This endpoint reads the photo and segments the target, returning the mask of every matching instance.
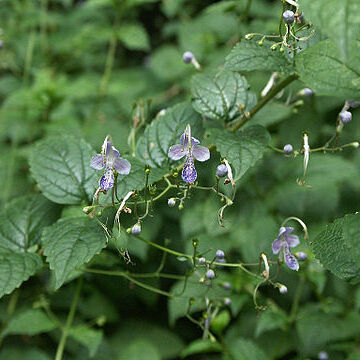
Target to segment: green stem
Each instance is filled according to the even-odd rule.
[[[298,76],[297,74],[291,74],[283,80],[276,86],[253,107],[250,111],[246,113],[235,123],[230,127],[230,132],[234,132],[244,125],[249,120],[263,107],[277,94],[288,85],[299,77]]]
[[[60,342],[59,342],[55,358],[55,360],[62,360],[63,355],[69,330],[71,327],[75,314],[82,287],[82,283],[83,281],[81,276],[78,280],[77,286],[75,292],[73,299],[67,319],[65,326],[62,331]]]
[[[290,323],[293,323],[296,319],[298,309],[301,295],[302,295],[304,283],[305,283],[305,279],[304,275],[301,275],[300,279],[299,284],[296,291],[292,305],[290,315]]]

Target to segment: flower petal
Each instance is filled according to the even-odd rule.
[[[115,161],[120,155],[119,151],[114,147],[110,141],[107,142],[106,153],[106,163],[108,167],[112,167]]]
[[[99,170],[103,169],[104,165],[103,156],[101,154],[97,154],[91,158],[90,165],[93,169]]]
[[[272,250],[274,255],[278,254],[281,249],[282,248],[284,244],[282,240],[278,239],[277,239],[275,240],[274,240],[272,244]]]
[[[184,133],[183,133],[180,138],[180,143],[185,146],[189,145],[188,144],[188,137],[184,135],[186,134]],[[197,139],[193,137],[191,137],[192,141],[192,146],[199,144],[200,144],[200,141]]]
[[[193,154],[196,160],[203,162],[208,160],[210,157],[210,152],[208,148],[198,145],[194,145],[193,148]]]
[[[193,183],[197,178],[197,174],[192,157],[188,155],[187,154],[186,161],[184,167],[182,171],[182,179],[187,183]]]
[[[120,174],[125,175],[129,174],[131,168],[131,164],[127,160],[120,157],[119,157],[117,158],[116,158],[113,165],[116,171]]]
[[[292,255],[289,248],[287,247],[286,246],[284,253],[284,257],[286,265],[292,270],[297,271],[299,270],[299,264],[297,260],[294,255]]]
[[[286,241],[289,246],[293,248],[294,247],[295,247],[300,244],[299,237],[295,235],[286,235],[284,236]]]
[[[168,156],[172,159],[174,160],[178,160],[180,159],[186,155],[188,151],[188,149],[184,149],[184,146],[182,145],[174,145],[169,148]]]
[[[114,177],[112,168],[107,167],[105,171],[99,182],[99,186],[104,190],[108,190],[112,188],[114,184]]]

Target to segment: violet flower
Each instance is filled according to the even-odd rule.
[[[180,144],[174,145],[170,147],[168,154],[169,157],[174,160],[178,160],[186,156],[185,161],[184,167],[182,171],[182,179],[187,183],[193,183],[197,178],[197,173],[194,164],[194,158],[199,161],[203,162],[208,160],[210,157],[210,152],[208,148],[199,145],[200,141],[191,136],[191,130],[190,125],[187,125],[185,131],[180,138]],[[188,140],[191,138],[191,141]]]
[[[291,227],[281,227],[277,238],[272,244],[272,250],[275,255],[281,252],[280,256],[284,256],[284,260],[287,266],[292,270],[298,271],[299,267],[299,264],[295,256],[291,254],[290,248],[296,247],[300,242],[298,236],[289,234],[295,229]]]
[[[120,157],[119,151],[114,147],[110,141],[106,138],[103,145],[101,154],[98,154],[92,157],[90,164],[91,167],[97,170],[101,170],[105,168],[104,173],[99,182],[100,188],[106,191],[112,188],[114,184],[114,169],[120,174],[125,175],[129,174],[131,168],[131,164],[126,160]]]

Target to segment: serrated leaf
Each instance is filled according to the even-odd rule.
[[[358,80],[360,77],[360,65],[358,62],[356,67],[349,65],[342,61],[338,50],[335,44],[330,38],[322,41],[300,53],[296,58],[296,68],[301,80],[318,95],[335,96],[354,99],[360,97],[360,84]]]
[[[313,249],[316,257],[326,268],[342,279],[355,283],[360,282],[360,262],[358,257],[360,244],[359,244],[357,234],[360,228],[360,215],[346,215],[345,217],[337,219],[331,224],[330,224],[310,243]]]
[[[256,104],[256,97],[253,93],[249,91],[249,86],[245,77],[231,71],[224,70],[216,74],[200,74],[193,76],[191,83],[192,99],[193,108],[202,115],[213,120],[224,121],[231,121],[243,115],[238,106],[243,106],[246,111]]]
[[[80,325],[75,327],[70,328],[69,333],[70,336],[77,341],[88,348],[90,357],[94,357],[101,343],[103,338],[103,334],[102,330],[96,330],[92,328],[87,325]]]
[[[97,178],[95,172],[90,166],[90,160],[94,153],[91,147],[84,140],[69,136],[60,136],[46,139],[37,144],[31,155],[30,164],[32,174],[45,197],[57,203],[64,204],[78,204],[82,202],[87,201],[92,197],[97,185]]]
[[[20,253],[11,252],[7,253],[0,253],[0,298],[5,294],[10,294],[13,290],[21,285],[23,281],[26,281],[30,276],[34,275],[36,271],[42,267],[42,262],[40,256],[36,254],[28,253]]]
[[[136,153],[139,158],[143,159],[145,163],[154,168],[163,166],[168,160],[168,151],[171,145],[180,143],[180,136],[184,131],[187,124],[191,124],[192,133],[194,137],[200,138],[203,133],[203,129],[201,125],[201,118],[193,109],[189,103],[182,103],[167,109],[165,114],[152,121],[146,128],[143,136],[138,141],[136,148]]]
[[[22,197],[16,198],[9,203],[0,214],[0,252],[8,251],[25,252],[29,247],[40,243],[41,231],[47,226],[51,224],[56,220],[60,213],[60,208],[55,204],[46,199],[41,195],[30,195]]]
[[[306,15],[306,19],[311,21],[321,33],[333,39],[336,43],[338,47],[341,59],[345,61],[348,59],[353,45],[355,41],[360,35],[360,3],[356,0],[344,0],[340,1],[336,0],[319,0],[315,1],[309,0],[302,0],[300,6]]]
[[[119,39],[128,49],[133,50],[149,50],[150,46],[148,35],[146,31],[142,25],[137,23],[130,23],[126,24],[122,24],[117,31]]]
[[[59,288],[71,273],[71,272],[85,263],[91,260],[93,256],[101,251],[106,245],[106,240],[105,235],[101,227],[92,219],[84,217],[69,218],[61,219],[50,227],[46,228],[43,234],[42,239],[46,260],[55,274],[55,289]]]
[[[39,245],[41,233],[43,229],[55,221],[59,214],[59,208],[55,205],[40,195],[30,195],[18,198],[10,202],[0,214],[0,297],[11,292],[18,287],[38,270],[43,265],[40,256],[34,253],[27,253],[28,249],[35,245]]]
[[[285,53],[281,53],[278,51],[274,51],[270,49],[271,43],[265,42],[264,46],[260,46],[254,41],[245,41],[245,40],[238,43],[231,51],[225,60],[225,68],[234,71],[252,71],[256,70],[265,71],[275,71],[283,73],[289,73],[293,71],[294,67]]]
[[[26,335],[31,336],[50,331],[56,328],[57,326],[42,310],[38,309],[29,309],[22,312],[15,314],[11,319],[8,324],[5,328],[1,335],[3,336],[10,335]]]
[[[243,176],[250,167],[254,166],[257,161],[262,158],[263,154],[265,151],[270,140],[270,135],[264,127],[257,125],[248,128],[243,131],[232,133],[223,130],[215,129],[211,130],[210,137],[210,141],[215,144],[218,151],[220,152],[221,156],[227,158],[234,170],[234,180],[237,181]]]

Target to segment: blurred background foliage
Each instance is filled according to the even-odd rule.
[[[150,104],[147,121],[151,121],[159,111],[191,97],[190,80],[196,70],[182,61],[183,51],[193,51],[205,71],[221,68],[225,57],[239,38],[250,32],[276,33],[282,9],[281,1],[136,0],[0,0],[0,104],[0,172],[3,184],[0,194],[0,207],[13,198],[38,191],[29,171],[28,159],[35,143],[46,136],[71,134],[84,139],[98,151],[105,136],[110,133],[120,153],[130,153],[128,139],[137,102]],[[301,237],[301,249],[309,254],[299,273],[282,270],[278,280],[288,286],[288,294],[280,295],[277,290],[267,287],[261,290],[259,301],[269,307],[267,311],[257,314],[252,301],[254,282],[240,271],[218,270],[219,291],[232,299],[232,305],[221,310],[212,328],[223,344],[201,341],[201,330],[184,317],[188,301],[167,298],[137,287],[122,278],[86,274],[73,330],[68,341],[64,359],[151,360],[184,358],[195,359],[316,359],[320,351],[327,351],[332,359],[360,360],[360,289],[334,277],[314,259],[298,227],[297,232]],[[230,261],[257,262],[261,250],[270,255],[271,242],[276,238],[280,224],[287,216],[298,216],[306,222],[312,239],[325,224],[344,214],[357,211],[360,198],[360,153],[346,149],[342,154],[311,155],[308,181],[313,190],[295,184],[302,171],[302,161],[268,151],[258,167],[249,170],[239,183],[236,202],[226,213],[225,228],[219,228],[217,220],[218,201],[202,193],[195,193],[182,212],[167,207],[165,199],[155,207],[153,215],[143,223],[143,237],[160,243],[169,238],[173,249],[192,253],[192,237],[198,237],[200,250],[210,250],[209,259],[218,247],[223,249]],[[50,306],[60,319],[65,320],[76,285],[72,282],[53,292],[48,270],[44,269],[13,294],[0,299],[0,318],[2,322],[0,360],[45,360],[53,358],[60,334],[43,310]],[[311,147],[321,146],[332,133],[344,99],[313,97],[304,99],[303,106],[284,105],[286,97],[297,93],[304,85],[296,81],[282,96],[265,107],[251,122],[265,125],[271,133],[273,145],[281,147],[288,142],[300,149],[303,131],[308,132]],[[129,252],[136,266],[126,265],[115,249],[101,253],[92,262],[103,267],[131,268],[135,272],[154,272],[161,260],[159,252],[124,234]],[[215,170],[220,158],[216,153],[208,164],[199,164],[200,184],[213,186]],[[353,120],[342,133],[341,141],[345,143],[360,139],[360,111],[353,110]],[[259,96],[271,73],[258,71],[245,74],[252,90]],[[172,279],[147,280],[150,285],[172,292],[181,291],[181,284]],[[184,272],[185,268],[178,259],[167,257],[165,267],[166,272]],[[80,207],[62,207],[62,217],[82,214]],[[189,297],[204,290],[198,283],[185,289]],[[222,281],[230,281],[233,290],[222,290]],[[201,315],[201,305],[195,309]]]

